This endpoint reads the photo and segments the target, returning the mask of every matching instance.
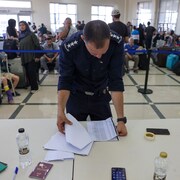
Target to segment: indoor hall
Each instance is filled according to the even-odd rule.
[[[110,119],[110,126],[106,129],[100,126],[94,128],[100,135],[113,132],[114,136],[112,139],[101,142],[90,137],[88,142],[84,147],[89,147],[89,152],[84,155],[77,153],[78,148],[73,141],[79,144],[84,137],[82,134],[82,130],[87,130],[88,123],[97,123],[88,120],[80,123],[82,128],[79,131],[79,137],[72,135],[73,126],[65,126],[70,129],[69,133],[63,134],[58,131],[57,123],[58,99],[57,85],[60,76],[50,69],[46,75],[42,69],[39,72],[39,89],[32,92],[31,87],[23,88],[16,88],[16,91],[20,93],[20,96],[13,96],[14,102],[8,104],[6,93],[3,92],[2,104],[0,104],[0,142],[1,146],[0,161],[8,164],[8,168],[0,174],[0,179],[10,179],[27,180],[39,162],[46,162],[48,153],[53,154],[53,158],[48,163],[53,164],[52,170],[48,173],[47,180],[54,180],[58,179],[67,180],[108,180],[112,179],[112,171],[113,167],[118,167],[125,168],[126,172],[126,176],[128,180],[152,180],[155,169],[154,159],[163,151],[167,152],[168,163],[167,179],[175,180],[179,180],[180,172],[178,168],[180,165],[180,150],[178,146],[180,133],[179,129],[180,121],[180,77],[166,67],[161,67],[154,63],[155,59],[151,59],[150,62],[147,86],[148,90],[152,90],[152,94],[143,94],[138,92],[139,88],[144,88],[145,82],[146,71],[138,69],[135,73],[132,61],[130,63],[130,70],[124,74],[123,79],[125,91],[124,92],[124,118],[117,118],[112,100],[110,103],[114,124]],[[149,21],[159,32],[165,31],[169,34],[172,29],[176,35],[180,35],[180,0],[100,0],[96,1],[92,0],[71,0],[67,1],[61,0],[0,0],[0,49],[3,49],[3,38],[6,37],[6,30],[8,19],[16,19],[16,29],[19,31],[18,23],[23,20],[36,24],[38,28],[43,24],[54,34],[58,35],[58,31],[63,24],[66,17],[71,17],[73,26],[76,26],[77,21],[82,21],[87,22],[98,19],[110,24],[112,21],[112,10],[116,8],[116,12],[120,13],[120,20],[125,24],[130,21],[135,27],[142,23],[146,26]],[[19,128],[24,128],[29,136],[30,158],[32,157],[31,165],[24,170],[21,167],[19,156],[21,157],[20,150],[28,149],[26,145],[24,149],[16,146],[18,145],[17,134]],[[171,135],[159,135],[146,133],[147,128],[155,128],[168,129]],[[11,64],[16,64],[15,66],[11,65],[11,69],[24,72],[20,64],[20,58],[11,59]],[[50,141],[55,134],[62,138],[57,140],[53,147],[47,148],[46,143]],[[62,139],[65,144],[75,147],[76,151],[67,151],[61,143]],[[123,129],[125,134],[117,135],[117,130],[120,131]],[[70,157],[62,156],[68,152]],[[14,172],[17,166],[19,169],[18,173]],[[119,129],[114,126],[115,125],[124,127]],[[127,119],[127,124],[122,123]],[[82,91],[88,96],[87,92]],[[104,122],[105,121],[98,121],[98,123]],[[87,91],[92,94],[93,91]],[[143,62],[147,61],[146,57]]]

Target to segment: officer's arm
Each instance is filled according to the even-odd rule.
[[[118,118],[123,118],[124,116],[124,107],[123,92],[117,91],[112,91],[111,94],[112,100],[116,111],[117,117]],[[119,135],[124,136],[128,135],[127,134],[127,130],[125,125],[124,122],[118,122],[117,126],[117,130],[119,134]]]
[[[58,92],[58,106],[57,121],[57,125],[60,132],[64,133],[65,127],[65,125],[66,123],[71,125],[72,123],[66,118],[65,114],[65,110],[66,104],[70,94],[70,91],[66,90],[61,90],[59,91]]]
[[[59,76],[58,87],[58,108],[57,125],[60,132],[64,133],[64,127],[65,123],[69,124],[73,124],[66,118],[65,114],[65,110],[66,104],[70,94],[71,88],[72,90],[72,85],[74,77],[75,67],[73,63],[72,57],[73,57],[72,53],[69,53],[69,51],[67,51],[63,43],[61,46],[61,47],[59,59],[59,64],[60,72],[61,76]]]
[[[118,118],[122,118],[124,117],[124,113],[123,96],[124,86],[122,77],[122,73],[124,62],[124,49],[123,42],[121,42],[116,45],[113,51],[113,54],[111,58],[109,70],[109,90],[110,90],[112,95],[112,99],[117,115]],[[123,136],[127,135],[127,130],[125,125],[124,122],[118,122],[117,127],[117,128],[119,135]]]

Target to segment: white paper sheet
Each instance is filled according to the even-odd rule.
[[[66,114],[66,116],[73,124],[71,125],[65,124],[65,133],[66,141],[75,147],[79,148],[77,149],[82,149],[90,143],[92,142],[92,140],[90,136],[85,128],[70,114]]]
[[[70,159],[74,159],[74,153],[67,152],[63,151],[49,150],[47,152],[44,160],[47,161],[54,161],[59,160]]]
[[[56,133],[56,134],[51,137],[51,138],[44,146],[45,149],[54,150],[59,150],[69,152],[76,153],[74,154],[88,155],[90,151],[93,144],[93,142],[89,144],[85,147],[82,149],[81,150],[66,142],[66,140],[65,135],[59,132]]]
[[[117,133],[115,129],[114,125],[111,118],[108,118],[108,119],[100,121],[88,121],[87,124],[87,128],[88,132],[93,140],[96,141],[106,141],[114,139],[116,136],[117,138]]]

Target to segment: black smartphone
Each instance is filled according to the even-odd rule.
[[[126,180],[126,172],[125,168],[117,167],[112,167],[111,170],[111,176],[112,176],[111,180]]]
[[[170,133],[168,129],[156,128],[146,128],[146,131],[149,132],[153,133],[157,135],[170,135]]]
[[[7,168],[7,164],[3,162],[0,161],[0,173],[3,171]]]

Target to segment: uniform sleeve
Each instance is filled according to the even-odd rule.
[[[113,52],[113,54],[110,61],[109,74],[108,73],[109,77],[109,82],[108,86],[110,91],[122,91],[120,92],[124,91],[124,86],[122,77],[123,73],[124,59],[124,51],[123,42],[122,42],[116,46]]]
[[[59,64],[60,74],[58,84],[58,90],[70,90],[72,89],[72,85],[74,78],[75,64],[73,62],[73,57],[72,52],[67,52],[63,45],[60,48]]]

